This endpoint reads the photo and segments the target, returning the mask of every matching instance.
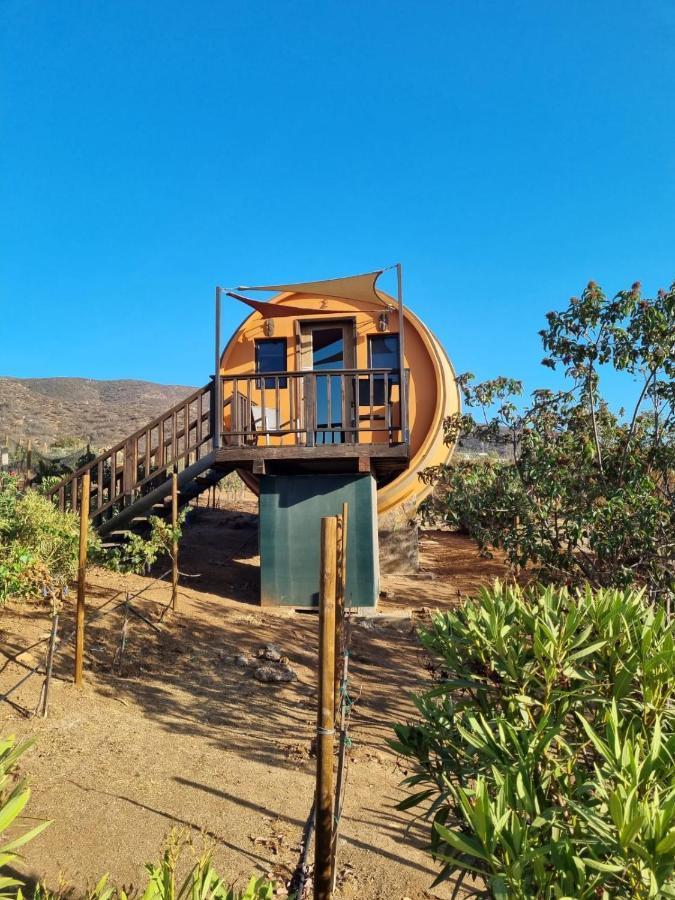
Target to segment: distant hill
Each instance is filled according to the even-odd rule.
[[[31,439],[36,447],[59,445],[82,446],[89,442],[96,448],[111,446],[181,400],[193,391],[192,387],[159,384],[135,380],[120,380],[102,381],[79,378],[62,378],[26,379],[0,376],[0,445],[9,435],[11,445]]]

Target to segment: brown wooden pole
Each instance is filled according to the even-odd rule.
[[[81,479],[80,524],[78,573],[76,621],[75,664],[74,681],[77,686],[81,686],[83,682],[83,669],[84,647],[86,566],[89,519],[90,482],[90,472],[86,470]]]
[[[171,604],[172,610],[176,611],[178,598],[178,580],[179,576],[178,557],[178,541],[174,538],[172,545],[172,585]],[[171,510],[171,521],[174,534],[178,526],[178,474],[174,471],[172,475]]]
[[[41,713],[44,718],[48,713],[49,693],[52,675],[54,657],[59,617],[58,613],[54,613],[52,617],[52,623],[48,650],[45,679],[43,685],[41,696],[42,705],[41,706]]]
[[[331,855],[331,889],[335,890],[337,875],[337,847],[342,807],[342,797],[345,774],[345,763],[347,744],[347,712],[346,697],[343,693],[347,686],[349,655],[349,643],[348,624],[345,617],[346,603],[348,519],[348,504],[344,502],[341,520],[341,554],[338,578],[339,588],[339,600],[341,607],[336,623],[336,701],[335,714],[336,724],[339,728],[339,748],[335,790],[333,828]]]
[[[335,606],[337,579],[336,556],[337,532],[337,517],[323,517],[321,524],[321,570],[319,632],[319,694],[317,740],[316,823],[314,884],[314,900],[328,900],[332,897],[331,882],[331,869],[333,818],[333,769],[335,646]]]

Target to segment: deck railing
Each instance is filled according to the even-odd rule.
[[[399,370],[373,368],[369,369],[343,369],[270,373],[248,373],[222,376],[222,395],[225,412],[223,420],[222,448],[275,443],[309,447],[328,444],[359,443],[387,443],[391,445],[403,443],[407,425],[401,419],[401,394]],[[406,369],[405,390],[408,390],[408,373]]]
[[[275,445],[305,447],[352,443],[403,444],[407,426],[401,419],[401,388],[398,370],[375,368],[222,375],[221,448]],[[90,518],[97,524],[102,523],[164,483],[174,468],[183,469],[203,459],[213,448],[214,421],[213,386],[210,382],[143,427],[99,455],[47,491],[61,509],[77,512],[81,503],[83,475],[90,474]],[[408,390],[408,370],[404,387]]]
[[[53,487],[47,494],[52,496],[62,510],[69,509],[77,513],[81,500],[83,475],[90,472],[90,518],[95,521],[100,521],[114,514],[164,481],[175,467],[183,468],[199,460],[211,449],[212,424],[211,396],[213,383],[209,383],[125,439],[99,455]]]

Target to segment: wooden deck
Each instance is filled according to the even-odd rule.
[[[281,474],[369,472],[384,483],[407,467],[410,458],[406,424],[402,419],[400,379],[398,371],[385,369],[328,369],[317,371],[289,371],[277,373],[241,373],[221,377],[221,400],[224,409],[223,426],[215,451],[217,464],[249,470],[256,474]]]
[[[215,452],[215,463],[219,465],[244,469],[256,474],[326,474],[359,472],[372,474],[379,480],[386,480],[409,466],[409,445],[403,444],[345,442],[340,444],[331,444],[312,446],[270,446],[262,445],[250,447],[222,446]]]

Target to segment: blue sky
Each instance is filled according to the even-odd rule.
[[[437,332],[459,371],[470,369],[482,378],[504,373],[524,378],[528,388],[551,383],[537,336],[547,310],[561,307],[593,277],[612,293],[639,278],[649,293],[675,280],[675,5],[669,0],[568,2],[343,0],[200,2],[0,0],[0,375],[149,379],[168,383],[203,384],[211,373],[213,285],[309,279],[364,271],[402,260],[407,303]],[[225,311],[225,336],[245,313],[237,304]],[[615,383],[612,396],[620,401],[625,386]]]

